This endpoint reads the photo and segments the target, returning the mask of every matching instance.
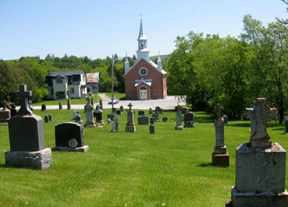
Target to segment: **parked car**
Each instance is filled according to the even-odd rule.
[[[119,98],[115,97],[113,97],[113,104],[115,104],[119,103]],[[112,97],[108,102],[108,104],[112,104]]]

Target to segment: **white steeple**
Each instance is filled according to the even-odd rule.
[[[130,68],[129,67],[129,62],[127,57],[127,53],[126,54],[125,68],[125,73],[127,73],[128,72]]]
[[[162,64],[160,56],[160,52],[158,50],[158,57],[157,64],[157,68],[160,72],[162,69]]]
[[[140,21],[140,28],[138,40],[138,44],[137,57],[137,61],[141,59],[142,58],[147,59],[145,60],[150,61],[149,56],[149,50],[147,48],[147,39],[145,35],[144,34],[142,23],[142,18]]]

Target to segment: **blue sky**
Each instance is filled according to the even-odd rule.
[[[62,58],[66,52],[67,55],[86,56],[92,59],[110,56],[115,53],[122,57],[127,53],[129,57],[136,54],[140,20],[140,13],[142,13],[144,32],[148,39],[148,47],[151,56],[157,55],[159,50],[161,54],[170,54],[175,48],[175,40],[177,36],[184,36],[191,32],[209,34],[218,34],[222,37],[231,36],[237,37],[242,32],[244,15],[251,14],[253,18],[260,20],[266,27],[268,23],[275,21],[275,17],[288,18],[285,4],[279,0],[208,0],[204,1],[194,0],[148,0],[144,1],[130,0],[113,0],[107,1],[101,0],[5,0],[0,0],[0,60],[18,59],[23,56],[39,56],[44,59],[48,53]]]

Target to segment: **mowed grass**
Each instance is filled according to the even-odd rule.
[[[34,103],[32,103],[32,107],[35,106],[41,106],[42,104],[49,105],[59,105],[60,100],[62,103],[62,105],[66,105],[67,103],[67,99],[61,99],[59,100],[44,100],[40,102]],[[70,101],[72,105],[74,104],[78,105],[76,104],[86,104],[87,102],[86,98],[71,98]],[[97,94],[92,95],[94,96],[90,96],[93,97],[94,101],[94,103],[98,103],[100,99]]]
[[[119,116],[119,133],[110,133],[111,125],[106,125],[102,128],[85,128],[84,133],[85,145],[89,145],[88,153],[72,152],[52,152],[53,166],[42,171],[29,169],[22,169],[10,167],[5,167],[5,152],[10,150],[9,145],[8,126],[0,126],[0,206],[73,206],[120,207],[124,206],[143,207],[165,206],[172,207],[208,207],[223,207],[226,201],[230,200],[231,194],[231,187],[235,185],[235,148],[242,143],[249,141],[249,121],[229,121],[229,126],[225,127],[225,143],[230,156],[230,167],[226,168],[211,166],[213,148],[215,144],[215,130],[213,126],[213,117],[203,112],[194,112],[196,124],[196,128],[185,128],[183,132],[174,130],[176,113],[171,111],[160,115],[161,119],[166,116],[171,122],[155,122],[156,134],[149,134],[149,125],[137,125],[137,109],[134,117],[137,129],[135,133],[124,132],[127,119],[126,112]],[[72,121],[72,110],[51,110],[44,112],[35,109],[34,113],[44,118],[45,115],[52,114],[54,121],[49,123],[43,123],[44,129],[45,147],[52,149],[55,145],[55,126],[59,123]],[[284,148],[288,150],[288,135],[284,135],[284,127],[274,122],[269,124],[268,132],[273,142],[279,142]],[[104,110],[103,117],[106,122],[108,110]],[[80,110],[81,117],[85,120],[84,110]]]

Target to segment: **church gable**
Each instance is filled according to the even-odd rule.
[[[127,74],[132,73],[135,75],[137,74],[135,73],[138,73],[139,77],[137,78],[141,79],[141,78],[146,76],[149,75],[150,72],[154,73],[152,74],[156,73],[160,75],[161,75],[161,72],[155,67],[149,63],[149,62],[142,58],[143,59],[140,59],[136,64],[132,66],[128,72],[123,75],[126,76],[127,76]],[[143,73],[145,72],[145,69],[147,69],[147,74]],[[143,70],[139,70],[142,68],[143,68]],[[135,72],[136,70],[137,72]]]

